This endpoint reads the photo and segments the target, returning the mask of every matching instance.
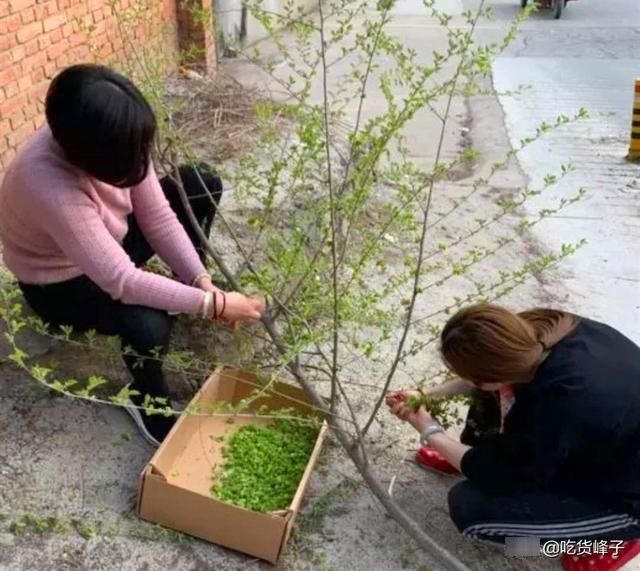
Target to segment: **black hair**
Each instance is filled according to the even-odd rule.
[[[156,130],[156,119],[150,106],[142,94],[130,80],[107,67],[90,64],[81,64],[68,67],[54,78],[49,88],[46,99],[46,117],[53,136],[71,163],[96,179],[120,187],[133,186],[140,183],[146,176],[149,168],[151,149]]]

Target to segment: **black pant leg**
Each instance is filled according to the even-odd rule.
[[[197,164],[198,173],[193,167],[187,165],[179,167],[180,174],[192,209],[201,229],[208,237],[223,190],[222,181],[206,163]],[[193,227],[179,194],[176,183],[169,177],[163,177],[159,181],[170,206],[188,235],[203,263],[206,261],[206,254],[197,232]],[[138,225],[134,215],[129,215],[128,220],[128,231],[123,241],[123,248],[127,253],[136,266],[141,266],[151,259],[155,253],[147,241]],[[203,189],[200,178],[206,185]]]
[[[132,388],[139,391],[142,397],[147,394],[156,397],[167,397],[168,389],[162,370],[164,356],[169,348],[173,319],[166,312],[148,307],[130,305],[114,300],[87,277],[81,276],[68,281],[41,286],[35,285],[19,284],[28,303],[44,322],[56,327],[63,325],[72,326],[77,333],[92,330],[104,335],[116,335],[120,337],[123,350],[123,359],[133,378]]]
[[[163,360],[169,348],[173,322],[173,318],[163,311],[142,306],[120,304],[115,310],[115,319],[122,346],[124,360],[134,379],[131,388],[141,393],[134,401],[142,401],[145,395],[156,397],[167,397],[170,392],[163,373]]]
[[[205,163],[200,163],[194,167],[187,165],[180,166],[178,170],[192,210],[198,223],[205,235],[209,236],[211,228],[223,191],[223,187],[221,179],[210,166]],[[177,185],[170,177],[163,177],[160,182],[166,197],[195,247],[203,263],[206,261],[206,253],[202,245],[197,232],[192,225],[187,212],[180,197]]]
[[[128,231],[122,243],[123,248],[135,265],[136,267],[140,267],[150,260],[156,254],[148,242],[138,225],[134,215],[133,214],[128,216],[127,220],[128,224]]]
[[[67,281],[44,285],[19,284],[27,303],[44,322],[54,327],[58,327],[62,325],[72,326],[75,331],[82,332],[93,330],[106,335],[114,335],[118,333],[117,326],[114,317],[114,309],[117,303],[86,276],[80,276]]]
[[[506,495],[489,494],[465,479],[450,490],[448,499],[451,518],[463,535],[502,543],[506,537],[531,537],[543,539],[610,539],[623,540],[640,538],[640,526],[635,518],[628,514],[618,513],[595,500],[591,501],[548,492],[535,491]]]

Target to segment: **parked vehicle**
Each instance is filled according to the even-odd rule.
[[[563,10],[566,6],[569,0],[541,0],[539,3],[542,8],[551,8],[555,20],[561,17]],[[523,8],[527,6],[529,0],[520,0],[521,5]]]

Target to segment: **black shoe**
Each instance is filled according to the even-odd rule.
[[[176,416],[167,417],[161,414],[147,415],[144,411],[139,409],[132,402],[124,407],[134,421],[144,439],[151,445],[157,448],[168,434],[176,421]]]

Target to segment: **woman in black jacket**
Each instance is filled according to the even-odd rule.
[[[392,391],[386,399],[392,413],[414,426],[427,448],[418,452],[423,464],[451,466],[467,477],[449,491],[449,508],[452,519],[464,535],[500,542],[509,537],[531,537],[549,540],[634,540],[640,537],[640,348],[612,327],[560,311],[541,309],[516,314],[495,305],[479,305],[462,310],[445,325],[441,337],[441,354],[448,368],[461,378],[448,388],[435,390],[436,394],[452,393],[451,386],[489,391],[501,405],[502,415],[498,414],[499,424],[491,433],[478,434],[477,426],[467,426],[461,443],[447,435],[422,406],[417,411],[406,403],[413,391]],[[640,551],[640,541],[625,541],[623,550],[616,550],[627,559]],[[595,569],[619,569],[620,557],[608,567],[606,554],[586,554],[599,560]],[[564,557],[565,569],[579,569],[584,562],[577,557]]]

